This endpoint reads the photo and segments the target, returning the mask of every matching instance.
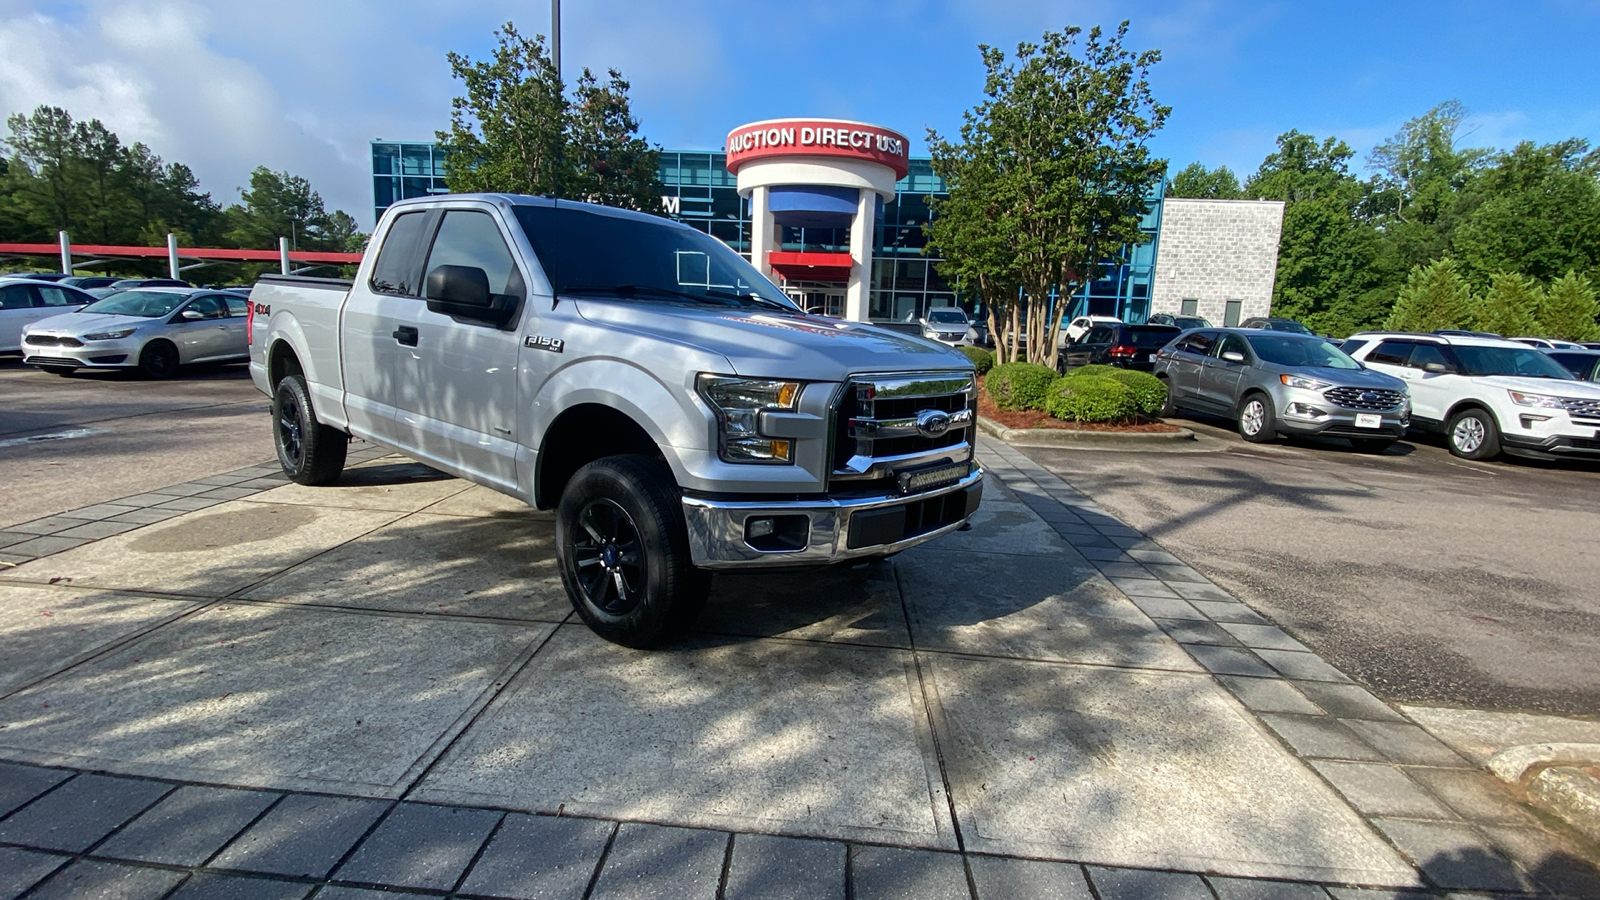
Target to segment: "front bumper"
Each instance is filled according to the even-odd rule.
[[[45,366],[68,366],[84,368],[117,368],[137,365],[143,339],[135,336],[114,340],[83,342],[81,346],[47,345],[29,344],[25,338],[22,347],[23,362],[28,365]]]
[[[786,501],[747,501],[686,495],[682,500],[693,564],[708,569],[763,567],[818,566],[897,552],[955,530],[977,510],[981,499],[984,470],[975,464],[971,472],[955,484],[912,495],[850,499],[821,498]],[[773,519],[775,531],[765,538],[748,539],[751,519]]]
[[[1509,452],[1544,458],[1600,458],[1600,430],[1590,437],[1557,434],[1540,439],[1534,439],[1510,433],[1503,433],[1501,437],[1502,447]]]
[[[1277,408],[1277,430],[1287,434],[1362,439],[1403,439],[1410,422],[1409,408],[1404,406],[1387,410],[1361,410],[1340,406],[1330,401],[1323,392],[1297,388],[1283,388],[1274,397]],[[1378,416],[1377,427],[1357,425],[1358,416]]]

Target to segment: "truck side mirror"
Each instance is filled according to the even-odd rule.
[[[504,327],[518,307],[514,298],[498,297],[490,292],[486,273],[481,268],[455,265],[440,265],[431,270],[425,279],[424,292],[428,310],[453,317]]]

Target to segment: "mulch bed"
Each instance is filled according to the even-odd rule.
[[[1182,428],[1157,418],[1141,415],[1137,416],[1134,422],[1125,424],[1079,423],[1064,421],[1050,416],[1047,412],[1034,410],[1008,411],[999,409],[994,403],[984,386],[984,378],[979,376],[979,414],[1008,428],[1015,429],[1047,429],[1123,433],[1178,433]]]

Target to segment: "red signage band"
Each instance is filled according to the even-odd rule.
[[[906,177],[909,167],[909,141],[901,134],[881,127],[857,123],[826,120],[785,119],[762,122],[739,127],[729,133],[726,144],[727,170],[735,174],[743,164],[752,160],[792,157],[818,157],[869,161],[890,167],[898,179]]]

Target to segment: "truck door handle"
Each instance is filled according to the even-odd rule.
[[[414,347],[418,345],[419,333],[417,327],[401,325],[397,327],[392,336],[399,344]]]

